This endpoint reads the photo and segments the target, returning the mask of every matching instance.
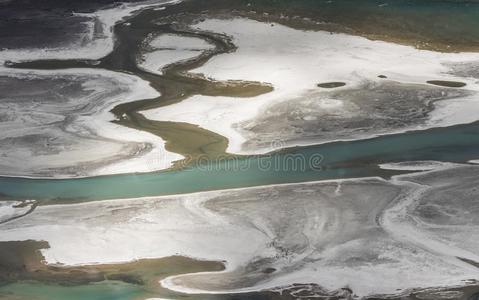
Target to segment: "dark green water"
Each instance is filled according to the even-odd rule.
[[[435,160],[453,162],[465,162],[469,160],[479,158],[479,122],[474,124],[434,129],[380,137],[371,139],[348,142],[340,142],[314,146],[293,148],[270,156],[245,158],[235,161],[225,161],[211,162],[183,170],[140,174],[131,174],[75,179],[35,179],[0,177],[0,193],[6,198],[19,198],[67,202],[72,201],[86,201],[173,194],[199,191],[242,187],[281,183],[383,175],[387,176],[393,173],[378,169],[377,163],[422,160]]]
[[[293,0],[239,0],[245,5],[252,4],[253,9],[268,11],[273,8],[278,11],[316,18],[329,22],[343,25],[358,33],[364,33],[382,36],[396,37],[417,41],[416,46],[425,43],[441,43],[446,47],[438,47],[446,51],[448,47],[471,48],[479,47],[479,2],[472,0],[361,0]]]

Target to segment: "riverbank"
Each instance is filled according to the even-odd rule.
[[[221,80],[229,79],[268,82],[275,88],[272,92],[252,98],[246,104],[243,99],[202,95],[193,96],[178,103],[143,112],[148,119],[176,122],[186,122],[217,133],[228,138],[228,152],[236,154],[261,154],[288,147],[325,143],[340,140],[364,139],[379,135],[475,122],[478,85],[476,79],[467,74],[453,75],[448,65],[459,64],[463,61],[479,61],[479,56],[474,53],[446,54],[437,52],[422,51],[409,47],[382,42],[373,42],[363,38],[342,34],[332,34],[322,31],[315,32],[295,30],[275,23],[268,23],[222,15],[205,17],[204,13],[191,27],[204,31],[227,35],[238,48],[235,52],[217,55],[202,66],[189,72]],[[427,82],[432,78],[442,78],[465,83],[463,88],[435,87]],[[333,81],[345,83],[339,87],[329,88],[317,87],[318,83]]]
[[[366,50],[377,47],[386,51],[398,51],[413,58],[398,61],[398,66],[411,64],[412,69],[399,72],[390,67],[388,75],[383,74],[385,69],[380,62],[376,70],[365,74],[346,73],[337,75],[347,86],[337,87],[338,91],[315,91],[314,87],[332,79],[319,77],[310,82],[320,70],[311,69],[307,78],[293,80],[296,91],[284,89],[287,82],[268,84],[269,76],[255,76],[259,80],[244,81],[251,74],[272,74],[277,71],[270,65],[282,65],[282,60],[250,69],[238,69],[241,74],[226,74],[222,81],[210,79],[220,70],[215,62],[223,61],[226,65],[240,58],[244,45],[234,53],[226,54],[237,49],[228,36],[221,33],[203,32],[214,28],[187,29],[182,22],[221,16],[228,18],[247,15],[261,21],[264,27],[273,25],[274,16],[244,8],[233,9],[227,14],[223,9],[224,5],[200,7],[199,3],[187,1],[158,10],[144,8],[126,21],[118,23],[111,34],[117,37],[117,47],[103,59],[92,58],[67,61],[42,61],[11,65],[26,68],[67,68],[72,66],[86,68],[103,68],[136,74],[163,94],[159,97],[120,104],[112,110],[116,117],[114,123],[158,136],[165,142],[164,147],[157,146],[151,159],[134,159],[130,162],[124,161],[126,167],[117,169],[107,166],[96,171],[72,176],[97,175],[121,172],[146,172],[165,168],[174,160],[163,153],[174,152],[184,157],[184,161],[173,165],[178,169],[198,159],[213,159],[231,152],[238,154],[255,154],[297,145],[307,145],[331,141],[365,138],[377,135],[403,132],[408,130],[458,124],[460,118],[463,123],[475,121],[475,103],[468,93],[475,89],[475,81],[469,77],[452,79],[462,80],[466,87],[456,90],[435,88],[425,83],[440,79],[450,80],[452,73],[446,76],[448,69],[440,63],[432,64],[428,62],[427,71],[415,77],[405,77],[404,73],[416,72],[415,64],[424,60],[461,64],[476,59],[473,54],[450,55],[417,51],[412,48],[365,40],[336,33],[329,38],[327,33],[288,29],[291,34],[284,38],[293,38],[298,50],[306,40],[350,40],[356,52],[363,48],[365,58],[362,65],[352,62],[358,69],[371,64],[370,58],[377,49]],[[162,34],[174,34],[191,38],[196,37],[216,46],[213,48],[202,48],[198,57],[191,59],[173,56],[181,61],[171,64],[163,75],[138,67],[138,57],[147,38]],[[317,30],[337,23],[326,24],[306,18],[298,18],[284,15],[279,22],[298,29],[297,23],[310,24],[309,30]],[[388,106],[395,98],[410,96],[416,100],[411,107],[398,106],[384,112],[373,107]],[[368,108],[349,100],[360,98],[359,92],[366,98],[378,97],[380,103],[374,103]],[[160,109],[161,121],[150,120],[145,115],[155,107]],[[112,13],[112,19],[101,24],[112,24],[121,19],[118,9]],[[269,33],[286,32],[286,28],[279,25],[268,28]],[[280,70],[277,77],[288,78],[299,74]],[[287,123],[279,124],[269,122],[276,114],[281,116],[275,119],[288,119]],[[125,10],[125,14],[152,4],[142,4]],[[185,116],[175,116],[176,108],[188,112]],[[248,52],[261,61],[257,53],[265,52],[259,46],[257,52]],[[446,107],[447,101],[437,102],[445,99],[454,99],[452,107]],[[256,120],[249,118],[261,112],[263,118]],[[209,115],[209,120],[198,120],[198,115]],[[278,134],[270,129],[276,126],[281,126]],[[253,97],[251,102],[237,97]],[[428,115],[437,106],[436,115]],[[305,64],[293,65],[292,71]],[[130,36],[131,29],[136,31],[135,37]],[[337,130],[345,127],[350,129],[344,132]],[[318,46],[306,44],[305,49]],[[383,55],[384,61],[394,59]],[[399,113],[404,119],[393,118]],[[305,111],[290,108],[305,107]],[[315,134],[319,128],[323,131],[320,135]],[[206,74],[206,78],[197,75],[202,72]],[[243,61],[251,67],[252,61]],[[335,31],[342,32],[339,25]],[[176,49],[180,54],[186,50]],[[284,45],[274,45],[280,49]],[[139,113],[149,109],[147,113]]]
[[[315,284],[331,292],[348,287],[359,297],[370,297],[380,294],[396,295],[431,287],[445,287],[459,285],[474,285],[473,281],[479,274],[476,266],[468,262],[479,261],[474,251],[477,247],[476,238],[463,239],[477,235],[477,218],[473,218],[475,193],[469,187],[477,185],[477,166],[458,166],[447,168],[440,168],[419,174],[396,177],[389,181],[373,178],[325,181],[190,194],[189,195],[93,202],[81,204],[41,206],[36,209],[34,214],[0,225],[3,241],[47,240],[50,248],[41,250],[46,263],[69,266],[126,262],[140,258],[157,258],[180,255],[208,260],[225,260],[226,270],[221,272],[207,272],[170,277],[161,282],[165,287],[184,293],[218,294],[259,291],[304,282]],[[447,198],[450,193],[455,195],[453,216]]]

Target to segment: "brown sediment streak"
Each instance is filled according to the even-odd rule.
[[[154,121],[143,116],[140,112],[146,110],[174,104],[195,95],[238,97],[249,98],[273,91],[273,87],[266,83],[243,81],[216,81],[188,71],[200,67],[215,55],[235,51],[236,48],[229,37],[221,34],[194,30],[185,25],[207,17],[224,17],[241,16],[264,21],[274,21],[294,28],[310,30],[328,30],[332,32],[342,32],[390,41],[403,40],[407,44],[417,45],[418,38],[410,32],[403,35],[396,33],[387,35],[380,32],[379,27],[371,28],[363,28],[364,26],[352,26],[351,21],[321,12],[316,20],[303,11],[289,10],[287,15],[273,6],[260,2],[252,5],[230,0],[220,1],[211,1],[186,1],[160,11],[146,9],[114,27],[116,42],[114,51],[100,60],[45,60],[17,63],[8,63],[9,67],[39,69],[88,68],[101,68],[135,75],[149,82],[152,87],[161,92],[161,96],[151,99],[144,99],[118,105],[112,111],[117,118],[114,123],[148,132],[158,136],[165,140],[167,150],[184,156],[186,162],[193,161],[201,155],[204,158],[215,158],[226,153],[228,140],[223,136],[192,124],[173,122]],[[142,48],[150,38],[163,33],[169,33],[202,39],[215,45],[214,49],[203,52],[199,57],[167,66],[162,75],[153,74],[138,67],[137,60],[142,52]],[[440,41],[428,44],[433,50],[455,51]],[[296,13],[300,13],[309,17],[297,17]]]
[[[479,262],[477,262],[473,260],[461,257],[457,257],[458,259],[471,265],[475,267],[479,268]]]
[[[454,88],[458,88],[465,87],[466,85],[466,83],[455,81],[436,80],[430,80],[426,82],[429,84],[446,87]]]
[[[346,83],[342,82],[327,82],[323,83],[319,83],[318,86],[318,87],[325,88],[334,88],[341,87],[346,85]]]
[[[40,251],[49,248],[48,242],[42,241],[27,240],[25,241],[18,241],[0,242],[0,283],[11,283],[21,281],[31,280],[40,282],[67,285],[78,285],[109,280],[120,281],[132,284],[146,286],[148,290],[157,292],[163,290],[158,282],[163,278],[174,275],[207,271],[223,271],[224,267],[223,263],[212,261],[201,261],[180,256],[174,256],[156,259],[142,259],[125,263],[72,266],[50,265],[45,263],[44,258]]]
[[[245,81],[216,81],[198,74],[187,73],[191,70],[200,67],[215,55],[235,51],[236,47],[228,36],[210,32],[204,32],[191,29],[186,25],[208,17],[223,17],[242,16],[262,21],[275,22],[299,29],[314,30],[324,30],[359,35],[371,38],[399,42],[433,50],[450,51],[462,50],[463,43],[456,43],[458,48],[451,48],[449,44],[439,39],[423,45],[418,45],[418,41],[422,41],[425,32],[420,33],[405,30],[405,33],[393,32],[386,33],[381,31],[381,26],[354,24],[354,19],[346,18],[333,14],[327,9],[318,13],[316,18],[305,10],[290,9],[285,16],[284,9],[275,8],[266,1],[260,1],[255,4],[247,4],[240,1],[224,0],[198,1],[184,1],[160,11],[146,9],[114,27],[116,42],[114,51],[100,60],[48,60],[17,63],[9,63],[9,67],[43,69],[78,68],[100,68],[133,74],[149,82],[152,87],[161,92],[161,96],[151,99],[143,99],[118,105],[111,111],[117,118],[114,123],[148,132],[161,137],[165,142],[166,150],[183,155],[186,159],[175,166],[193,161],[199,157],[210,159],[227,154],[228,140],[223,136],[195,125],[185,123],[150,120],[139,112],[176,103],[195,95],[238,97],[249,98],[273,91],[273,87],[265,83]],[[215,45],[214,49],[204,51],[199,57],[167,66],[162,75],[154,74],[138,67],[137,61],[149,39],[163,33],[168,33],[203,39]],[[328,83],[325,88],[338,87],[337,83]],[[377,19],[367,23],[378,24],[384,21]],[[473,42],[470,47],[476,47]],[[312,10],[317,13],[317,9]]]
[[[23,217],[28,215],[33,212],[38,205],[39,204],[37,201],[33,201],[35,202],[32,202],[29,210],[24,213],[20,215],[16,215],[12,217],[2,221],[0,221],[0,225]],[[23,201],[23,202],[15,206],[16,207],[23,207],[30,204],[28,201]]]
[[[101,68],[119,72],[132,73],[149,82],[151,86],[160,92],[161,96],[151,99],[143,99],[118,105],[110,111],[118,118],[113,123],[148,132],[161,137],[165,142],[166,150],[183,155],[186,159],[180,162],[176,162],[175,166],[182,166],[199,158],[215,158],[226,153],[228,141],[225,137],[210,131],[188,123],[156,121],[149,120],[139,112],[177,103],[194,95],[221,96],[244,98],[253,97],[273,91],[272,85],[264,83],[236,80],[218,81],[207,78],[200,74],[189,74],[189,70],[199,67],[215,55],[234,51],[236,47],[227,36],[218,34],[201,32],[169,25],[157,25],[157,15],[162,13],[151,10],[146,10],[128,20],[129,26],[120,23],[115,26],[116,44],[114,51],[107,56],[97,61],[85,60],[42,60],[8,64],[8,67],[34,69]],[[162,75],[154,74],[141,69],[137,65],[137,60],[141,53],[141,47],[149,37],[165,33],[201,38],[215,45],[214,49],[206,51],[196,58],[172,64],[166,67]]]

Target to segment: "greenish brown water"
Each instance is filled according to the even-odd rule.
[[[48,242],[24,241],[0,242],[0,299],[65,299],[64,297],[71,299],[144,299],[148,297],[169,296],[178,296],[180,295],[162,288],[159,281],[169,276],[190,273],[209,271],[224,271],[224,263],[211,261],[201,261],[179,256],[168,257],[156,259],[143,259],[125,263],[74,266],[48,265],[44,263],[44,259],[39,250],[49,248]]]

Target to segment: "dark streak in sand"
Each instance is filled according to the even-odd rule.
[[[0,283],[4,284],[28,280],[65,285],[80,285],[108,280],[121,281],[127,283],[139,285],[146,285],[158,289],[159,287],[158,281],[169,276],[204,271],[221,271],[225,269],[223,263],[211,261],[201,261],[179,256],[154,259],[142,259],[126,263],[73,266],[51,265],[46,264],[40,250],[49,248],[48,242],[28,240],[21,241],[0,242]]]
[[[318,84],[318,87],[325,88],[329,88],[327,89],[341,87],[346,85],[346,83],[342,82],[325,82],[327,83],[322,83]]]
[[[152,87],[161,92],[161,96],[151,99],[143,99],[118,105],[110,111],[118,118],[114,123],[148,132],[161,137],[166,142],[165,146],[166,150],[183,155],[187,158],[180,162],[176,162],[176,167],[184,166],[200,157],[212,159],[225,154],[229,142],[225,137],[192,124],[176,122],[153,121],[144,117],[139,111],[156,108],[179,102],[194,95],[223,96],[247,98],[267,93],[273,90],[272,86],[266,83],[233,80],[223,81],[216,81],[205,77],[200,74],[191,74],[187,72],[202,65],[215,55],[235,51],[236,47],[227,36],[197,31],[177,25],[158,25],[165,11],[145,10],[135,16],[127,20],[130,25],[120,23],[115,26],[116,45],[114,51],[98,61],[80,60],[44,60],[16,63],[10,62],[7,66],[15,68],[40,69],[89,68],[100,68],[119,72],[132,73],[149,82]],[[145,40],[152,35],[158,35],[164,33],[170,33],[185,36],[201,38],[215,45],[215,49],[206,51],[197,58],[169,65],[164,71],[162,75],[153,74],[142,69],[137,66],[137,60],[142,50],[142,46]]]
[[[426,82],[429,84],[446,87],[455,88],[460,88],[466,86],[466,83],[453,81],[435,80],[431,80]]]
[[[33,212],[38,205],[39,204],[37,201],[33,201],[35,202],[32,202],[30,209],[24,213],[20,215],[14,216],[5,220],[1,221],[0,220],[0,224],[4,224],[11,221],[15,220],[28,215]],[[24,201],[20,204],[15,206],[16,207],[22,207],[26,205],[28,205],[30,204],[26,202],[28,201]]]

